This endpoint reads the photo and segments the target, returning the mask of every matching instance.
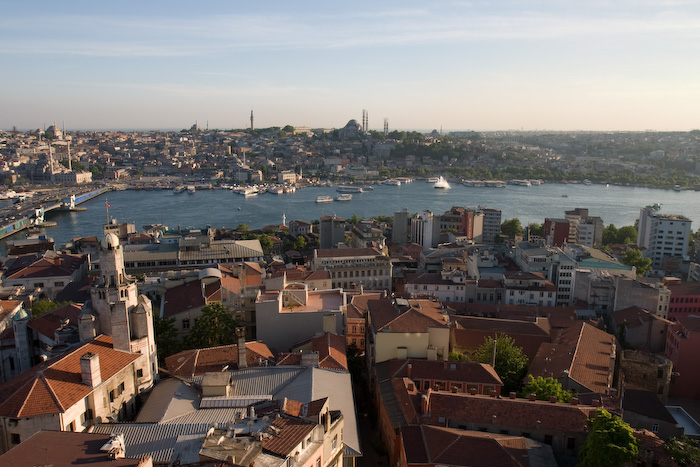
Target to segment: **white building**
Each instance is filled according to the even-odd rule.
[[[421,245],[425,251],[431,248],[437,247],[440,232],[439,227],[439,220],[435,218],[432,212],[428,211],[424,211],[411,219],[411,241]]]
[[[652,259],[652,266],[656,268],[662,267],[664,257],[687,258],[692,221],[684,216],[662,214],[658,213],[659,205],[643,207],[640,211],[637,245],[646,249],[645,256]]]

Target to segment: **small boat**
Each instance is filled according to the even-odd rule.
[[[346,193],[341,193],[334,199],[337,201],[351,201],[352,199],[352,194]]]
[[[173,193],[177,194],[185,191],[185,186],[177,186],[173,189]]]
[[[438,177],[431,177],[427,179],[427,183],[436,183],[438,181]]]
[[[444,177],[440,176],[436,182],[434,184],[434,188],[439,189],[450,189],[451,187],[447,181]]]
[[[344,186],[342,185],[337,187],[336,191],[340,193],[361,193],[363,192],[363,188],[358,186]]]
[[[593,184],[592,183],[590,180],[586,179],[585,180],[584,178],[583,183],[585,186],[589,186]]]
[[[270,193],[278,195],[284,194],[284,189],[281,187],[271,187],[266,191],[269,193]]]
[[[560,195],[565,198],[568,197],[568,194],[565,193],[565,194]]]
[[[194,194],[196,191],[196,187],[193,185],[189,185],[188,184],[187,189],[188,194]]]
[[[316,203],[326,203],[333,202],[333,198],[331,196],[325,195],[321,195],[316,198]]]
[[[397,179],[389,179],[382,182],[382,183],[386,185],[396,186],[400,186],[401,185],[401,181]]]

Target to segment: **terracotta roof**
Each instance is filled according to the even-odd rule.
[[[461,430],[443,427],[422,425],[403,427],[401,430],[407,465],[440,465],[482,467],[527,467],[531,465],[528,453],[528,443],[525,438],[520,437]]]
[[[632,328],[640,326],[647,322],[657,320],[664,321],[671,324],[671,322],[640,307],[636,306],[626,308],[612,312],[612,317],[616,324],[620,325],[624,323],[627,327]]]
[[[394,359],[386,362],[378,363],[377,366],[386,365],[389,377],[406,377],[412,380],[436,380],[456,382],[474,383],[478,383],[490,385],[502,386],[503,384],[500,378],[492,367],[486,364],[471,362],[434,361],[418,359]],[[409,377],[409,372],[408,365],[411,365],[410,370],[411,374]]]
[[[17,307],[23,303],[19,300],[0,300],[0,320],[5,319],[9,313],[14,312]]]
[[[440,303],[429,300],[412,300],[408,301],[409,307],[404,311],[397,306],[389,299],[381,299],[368,302],[368,307],[371,317],[371,321],[374,328],[374,332],[386,331],[395,332],[427,332],[428,328],[443,327],[449,327],[443,316]]]
[[[74,326],[78,326],[78,318],[81,312],[81,306],[74,304],[68,304],[53,310],[43,315],[29,321],[28,327],[40,334],[45,336],[50,339],[55,339],[55,331],[61,328],[64,321],[68,319],[68,323]]]
[[[63,412],[91,393],[94,389],[82,383],[80,359],[86,353],[98,354],[102,381],[107,381],[141,356],[113,349],[112,337],[101,335],[67,354],[36,366],[5,383],[0,386],[0,416],[15,418],[57,413]]]
[[[367,311],[368,305],[369,300],[378,300],[382,298],[382,293],[362,293],[364,294],[353,295],[350,303],[357,307],[363,314]]]
[[[318,353],[319,358],[319,367],[334,370],[348,370],[347,363],[347,358],[345,348],[345,337],[330,333],[326,333],[320,336],[307,339],[292,346],[293,353],[282,353],[279,358],[278,365],[300,365],[302,360],[301,355],[297,350],[309,350]]]
[[[202,306],[211,301],[221,301],[221,281],[217,280],[205,286],[206,302],[202,294],[201,281],[195,280],[166,290],[165,294],[164,317],[172,317],[191,309],[195,309]]]
[[[458,347],[475,349],[481,346],[487,337],[494,337],[498,334],[506,334],[514,339],[516,345],[523,348],[523,352],[530,360],[536,355],[541,343],[550,341],[550,337],[546,319],[540,318],[538,322],[476,317],[464,317],[456,320],[452,332],[453,344]]]
[[[56,258],[43,257],[20,269],[12,273],[7,279],[37,278],[48,277],[59,277],[70,276],[86,262],[87,257],[83,255],[62,254],[55,257]]]
[[[556,378],[569,377],[592,392],[599,393],[605,393],[609,388],[609,384],[613,369],[611,363],[616,351],[616,344],[615,337],[585,322],[579,321],[574,325],[561,331],[553,343],[543,343],[531,363],[529,371],[533,376],[552,377]]]
[[[623,410],[646,416],[653,419],[660,420],[671,423],[675,425],[676,421],[662,402],[653,392],[643,390],[625,389],[622,404]]]
[[[595,413],[595,407],[538,401],[531,401],[524,399],[495,398],[481,395],[428,391],[428,398],[430,420],[436,420],[440,417],[445,417],[455,421],[466,421],[478,424],[492,425],[494,414],[499,425],[520,429],[524,431],[534,430],[538,428],[548,431],[584,433],[587,428],[587,420]]]
[[[304,420],[281,417],[275,420],[271,425],[281,430],[279,435],[264,440],[262,444],[264,450],[268,451],[281,456],[285,456],[292,454],[291,450],[303,441],[315,428],[316,424]]]
[[[50,465],[54,467],[73,467],[77,465],[89,465],[93,467],[137,467],[141,465],[141,459],[110,459],[106,451],[101,451],[100,448],[110,440],[111,436],[103,434],[54,431],[43,430],[36,433],[9,451],[0,456],[0,467],[14,467],[22,465]]]
[[[209,372],[220,372],[225,365],[232,369],[238,369],[238,348],[237,344],[201,349],[185,350],[166,358],[165,363],[167,369],[170,374],[187,378],[197,375],[202,375]],[[260,359],[267,361],[272,360],[274,356],[267,346],[261,342],[246,342],[246,362],[248,367],[255,367],[260,365]]]
[[[680,281],[676,282],[666,282],[665,285],[671,292],[671,296],[700,295],[700,283],[692,281]]]

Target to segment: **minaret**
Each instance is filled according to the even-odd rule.
[[[282,221],[282,225],[285,226],[286,226],[286,213],[283,212]]]
[[[254,117],[253,110],[251,110],[250,118],[250,122],[251,130],[254,130]]]
[[[387,137],[388,133],[388,120],[386,117],[384,120],[384,137]]]

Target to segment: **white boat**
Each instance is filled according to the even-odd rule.
[[[431,177],[427,179],[427,182],[430,183],[436,183],[438,181],[438,177]]]
[[[363,192],[363,188],[358,186],[342,186],[342,185],[337,187],[336,191],[340,193],[361,193]]]
[[[447,181],[444,177],[440,176],[436,182],[434,184],[434,188],[439,189],[450,189],[451,187]]]
[[[386,185],[396,186],[400,186],[401,185],[401,181],[397,179],[389,179],[382,182],[382,183]]]
[[[331,196],[325,195],[321,195],[316,198],[316,203],[326,203],[333,202],[333,198]]]
[[[587,186],[593,185],[592,184],[592,182],[590,180],[586,179],[584,181],[583,179],[583,184]]]
[[[258,190],[254,187],[243,187],[241,188],[237,188],[233,190],[234,193],[242,195],[245,197],[250,197],[259,195],[258,194]]]
[[[677,192],[680,192],[682,189],[680,185],[674,185],[673,190]]]
[[[529,187],[532,186],[530,180],[516,179],[510,180],[509,184],[520,186],[525,186]]]
[[[285,186],[283,190],[284,190],[284,193],[293,193],[296,191],[296,187],[294,186]]]
[[[341,193],[334,199],[337,201],[351,201],[352,199],[352,194],[346,193]]]
[[[268,189],[267,192],[270,193],[278,195],[284,194],[284,189],[281,187],[272,187]]]
[[[187,188],[187,192],[190,194],[194,194],[196,190],[196,187],[193,185],[188,185]]]
[[[185,187],[183,186],[177,186],[173,189],[173,193],[178,194],[176,193],[181,193],[185,191]]]

